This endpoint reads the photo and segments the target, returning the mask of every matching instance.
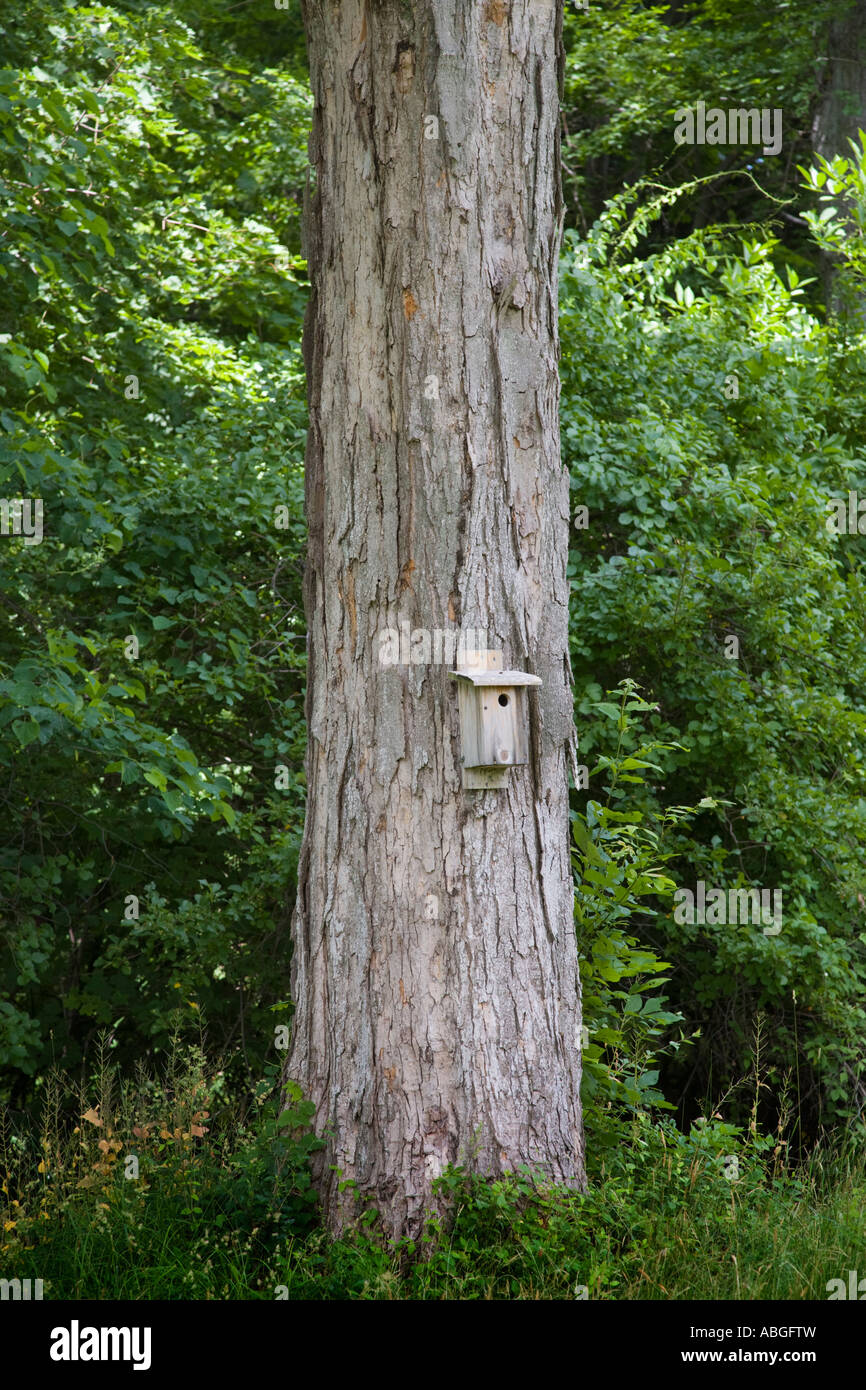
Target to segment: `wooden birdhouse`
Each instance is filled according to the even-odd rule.
[[[509,767],[527,763],[529,757],[527,687],[542,685],[540,677],[517,670],[503,670],[502,652],[481,651],[469,654],[462,668],[449,673],[457,682],[461,736],[464,789],[480,789],[505,786]]]

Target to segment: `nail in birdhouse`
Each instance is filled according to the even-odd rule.
[[[505,786],[507,780],[508,768],[528,762],[528,687],[542,685],[540,677],[517,670],[503,670],[502,652],[482,651],[468,654],[463,667],[449,673],[457,682],[461,736],[464,789],[477,789]]]

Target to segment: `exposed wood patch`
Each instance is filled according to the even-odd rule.
[[[484,20],[489,23],[493,23],[500,27],[504,24],[507,17],[507,6],[503,0],[487,0],[484,11]]]
[[[405,94],[411,89],[415,72],[415,49],[413,45],[405,41],[398,44],[394,66],[392,70],[396,77],[396,87],[401,94]]]

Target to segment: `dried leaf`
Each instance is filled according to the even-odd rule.
[[[97,1126],[102,1126],[103,1122],[99,1117],[96,1108],[90,1108],[83,1114],[82,1118]]]

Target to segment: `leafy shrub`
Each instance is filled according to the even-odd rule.
[[[675,922],[669,909],[646,921],[640,944],[678,966],[668,990],[688,1036],[702,1030],[687,1068],[674,1056],[662,1062],[660,1084],[687,1126],[714,1082],[749,1070],[752,1027],[760,1010],[770,1018],[769,1088],[762,1098],[763,1118],[771,1124],[784,1072],[796,1058],[801,1136],[813,1139],[826,1124],[862,1123],[866,1086],[863,1003],[866,963],[861,866],[866,845],[866,670],[862,637],[864,539],[829,533],[827,498],[854,488],[866,493],[864,340],[847,325],[820,322],[805,305],[803,283],[777,239],[766,229],[744,234],[709,227],[642,257],[638,250],[662,210],[695,190],[634,187],[613,202],[584,243],[570,236],[562,272],[563,442],[576,505],[588,507],[589,527],[576,530],[572,557],[572,655],[581,756],[586,763],[605,744],[609,714],[599,707],[603,690],[626,678],[638,682],[657,710],[648,717],[648,735],[658,748],[652,780],[631,789],[630,804],[658,828],[660,861],[676,883],[782,889],[785,919],[781,934]],[[688,822],[664,818],[669,804],[698,808]]]

